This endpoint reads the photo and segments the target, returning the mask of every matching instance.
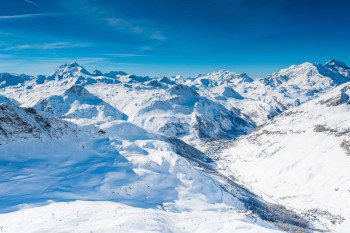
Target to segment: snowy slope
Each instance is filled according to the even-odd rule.
[[[127,117],[121,112],[99,98],[89,93],[83,86],[75,85],[71,87],[61,95],[57,95],[51,96],[40,101],[33,107],[40,111],[47,112],[51,114],[56,117],[60,117],[78,119],[83,118],[99,120],[103,120],[107,119],[109,120],[126,119]]]
[[[156,222],[149,222],[148,227],[154,230],[158,229],[183,231],[181,225],[187,223],[182,213],[193,219],[200,217],[201,221],[205,222],[222,212],[222,220],[234,228],[243,228],[264,232],[277,228],[249,212],[239,197],[224,191],[220,185],[221,181],[215,176],[202,171],[192,163],[196,161],[204,164],[205,155],[190,159],[184,157],[184,152],[188,156],[197,151],[182,142],[181,152],[176,152],[176,144],[160,135],[155,135],[126,121],[108,119],[97,128],[91,126],[81,127],[48,115],[42,115],[32,108],[21,108],[14,105],[17,103],[2,97],[0,121],[1,125],[0,166],[1,177],[0,182],[0,209],[4,212],[57,202],[62,202],[50,206],[18,211],[0,216],[0,227],[2,232],[18,232],[19,228],[23,230],[51,232],[61,230],[55,229],[56,225],[48,224],[46,218],[39,218],[35,216],[46,216],[48,209],[55,208],[49,215],[52,219],[60,219],[73,208],[77,218],[67,218],[61,226],[69,231],[82,231],[87,230],[84,222],[90,221],[99,213],[104,214],[104,210],[112,206],[119,209],[127,219],[122,221],[123,229],[143,230],[142,224],[130,227],[130,218],[144,219],[146,210],[151,219],[157,220],[162,219],[163,225]],[[110,232],[110,226],[103,223],[117,215],[115,211],[113,215],[107,215],[94,222],[94,229]],[[103,202],[79,202],[68,204],[71,200],[114,201],[107,204]],[[91,215],[85,212],[93,207],[99,210]],[[225,231],[229,228],[217,225],[212,227]],[[15,214],[17,222],[5,220]],[[184,228],[194,229],[197,223],[193,223]],[[173,224],[173,216],[183,222]],[[206,164],[204,168],[212,170],[211,165]],[[83,217],[79,220],[79,210]],[[27,212],[30,216],[23,219]]]
[[[265,78],[253,80],[245,74],[237,74],[229,71],[221,70],[223,71],[209,73],[187,81],[186,84],[193,87],[202,95],[209,96],[218,100],[228,108],[232,106],[240,108],[242,112],[249,116],[258,124],[262,124],[267,120],[290,108],[294,107],[313,99],[337,86],[350,80],[350,68],[344,63],[336,60],[332,60],[323,65],[316,63],[304,63],[300,65],[295,65],[279,71]]]
[[[7,214],[0,215],[0,228],[4,232],[14,233],[21,232],[99,232],[103,233],[124,232],[196,232],[200,233],[205,232],[222,232],[253,233],[282,232],[255,219],[246,217],[246,213],[230,210],[229,212],[223,209],[216,212],[211,209],[199,211],[189,211],[179,212],[165,211],[162,209],[142,208],[130,206],[115,202],[96,202],[76,201],[78,202],[55,203],[40,207],[24,209],[20,211]],[[259,224],[252,224],[256,221]]]
[[[52,138],[60,138],[66,135],[71,134],[75,134],[77,129],[74,125],[67,122],[61,121],[49,115],[43,115],[37,114],[36,110],[32,108],[18,108],[19,103],[13,100],[0,96],[0,145],[15,141],[22,139],[26,139],[37,138],[37,139],[49,137]]]
[[[15,232],[20,230],[52,232],[58,226],[68,231],[115,231],[140,230],[141,225],[145,225],[144,231],[186,232],[241,231],[262,232],[276,230],[299,231],[332,229],[341,232],[349,225],[349,206],[345,204],[349,191],[349,164],[348,111],[349,87],[345,84],[349,79],[349,68],[342,62],[332,60],[326,64],[306,63],[279,71],[264,79],[253,80],[246,75],[223,70],[187,79],[177,76],[173,77],[153,78],[131,75],[117,71],[104,74],[97,70],[91,73],[75,62],[62,65],[51,75],[35,77],[2,73],[0,93],[0,207],[3,213],[27,207],[30,208],[0,215],[0,229]],[[116,208],[120,214],[116,223],[105,224],[117,216]],[[208,148],[207,155],[197,149]],[[323,98],[315,99],[329,91]],[[27,215],[44,216],[31,218]],[[301,104],[298,108],[287,110]]]
[[[267,93],[265,102],[273,102],[273,98],[282,104],[285,108],[289,108],[291,106],[298,106],[298,105],[316,97],[321,93],[328,91],[334,87],[350,80],[349,72],[350,68],[346,67],[344,72],[340,72],[338,67],[332,64],[336,61],[332,60],[324,65],[316,63],[304,63],[300,65],[287,68],[275,73],[268,77],[261,80],[269,89]]]
[[[231,138],[251,132],[255,127],[248,117],[241,114],[238,109],[229,110],[220,104],[201,96],[191,88],[185,85],[179,84],[173,86],[167,90],[154,94],[151,98],[142,100],[141,102],[137,102],[137,107],[132,110],[129,115],[130,120],[143,127],[150,130],[163,133],[170,136],[174,136],[184,138],[189,141],[197,139],[206,139]]]
[[[11,208],[19,204],[27,204],[44,202],[48,200],[109,200],[130,201],[136,205],[145,206],[157,206],[162,203],[172,202],[174,210],[186,208],[181,202],[189,198],[205,203],[223,203],[222,191],[213,180],[202,175],[185,160],[176,154],[171,145],[159,136],[148,133],[144,130],[128,122],[122,121],[109,121],[101,125],[101,129],[89,127],[84,128],[52,117],[41,116],[33,109],[22,109],[1,103],[1,137],[8,140],[2,140],[0,149],[1,159],[1,208]],[[168,182],[162,183],[162,179]],[[200,184],[205,184],[203,188]]]
[[[228,145],[229,149],[224,150],[217,159],[219,166],[236,175],[241,180],[252,186],[254,190],[270,197],[277,202],[303,211],[311,217],[317,218],[325,227],[340,232],[346,232],[349,226],[350,212],[349,198],[350,194],[350,139],[349,135],[350,115],[349,99],[350,91],[350,84],[344,84],[317,99],[304,104],[297,108],[287,111],[260,127],[252,134]]]

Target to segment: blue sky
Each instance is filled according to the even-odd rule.
[[[228,69],[239,73],[244,72],[253,77],[262,77],[293,64],[298,64],[306,61],[323,63],[334,58],[350,64],[350,2],[346,0],[320,1],[308,0],[189,0],[25,0],[1,1],[0,14],[0,72],[11,72],[33,74],[49,74],[62,63],[76,61],[91,71],[98,68],[104,72],[112,70],[121,70],[138,75],[159,76],[179,74],[189,76],[221,69]]]

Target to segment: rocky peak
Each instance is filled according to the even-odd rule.
[[[93,71],[92,74],[94,76],[103,76],[103,74],[99,69],[98,71],[97,69]]]
[[[328,66],[335,67],[340,67],[346,69],[350,69],[344,62],[337,60],[333,59],[329,61],[324,65]]]
[[[57,69],[56,70],[54,74],[62,75],[64,74],[81,73],[89,75],[91,74],[83,67],[76,62],[72,62],[70,63],[66,63],[62,65]]]

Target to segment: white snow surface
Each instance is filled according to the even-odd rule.
[[[281,114],[257,129],[254,133],[235,142],[219,155],[218,166],[224,168],[227,172],[231,172],[255,190],[270,199],[287,206],[303,211],[313,211],[319,222],[326,227],[337,232],[347,232],[350,225],[350,149],[349,145],[350,137],[350,107],[349,102],[350,84],[343,84],[325,95]]]
[[[38,113],[32,110],[22,109],[12,105],[5,112],[6,124],[2,122],[1,127],[7,140],[11,134],[11,140],[1,141],[0,191],[1,203],[0,228],[2,232],[131,232],[180,232],[199,231],[202,229],[227,232],[231,229],[265,232],[278,229],[246,210],[239,200],[221,189],[219,180],[197,169],[189,161],[175,153],[173,149],[163,136],[153,134],[129,122],[121,120],[98,122],[99,126],[87,125],[81,127],[53,118],[39,117]],[[53,131],[50,127],[44,128],[39,124],[42,120],[65,130],[58,136],[47,133]],[[19,117],[20,121],[10,121],[11,117]],[[71,202],[75,200],[86,200],[87,202]],[[216,225],[211,224],[221,216]],[[2,102],[1,107],[9,106]],[[16,130],[11,129],[18,123]],[[25,130],[31,126],[34,130]],[[48,224],[47,219],[54,220]],[[13,111],[18,115],[10,115]],[[69,215],[72,210],[75,215]]]
[[[27,207],[19,211],[6,214],[0,215],[0,228],[4,232],[14,233],[21,232],[97,232],[101,233],[124,232],[196,232],[200,233],[205,232],[229,232],[256,233],[279,232],[277,229],[265,228],[253,223],[258,220],[249,218],[248,219],[245,213],[232,210],[228,211],[221,209],[218,212],[211,209],[199,211],[187,210],[179,213],[160,209],[144,208],[140,208],[122,204],[117,202],[98,202],[77,201],[73,202],[59,202],[40,207]]]
[[[347,201],[350,195],[349,156],[350,151],[349,124],[349,87],[350,69],[343,62],[332,60],[326,64],[306,63],[279,71],[266,78],[253,80],[247,75],[224,70],[186,79],[178,76],[159,78],[142,77],[118,72],[103,74],[99,71],[89,72],[75,62],[62,65],[52,75],[35,77],[4,73],[0,75],[0,209],[0,232],[269,232],[278,231],[277,227],[266,221],[248,209],[240,195],[230,193],[227,177],[235,177],[238,184],[259,195],[268,203],[279,203],[310,221],[309,228],[345,232],[349,228],[350,208]],[[170,135],[186,142],[177,147],[168,140]],[[187,144],[195,145],[199,150],[212,149],[211,160],[204,154]]]

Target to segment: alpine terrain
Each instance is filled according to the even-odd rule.
[[[222,70],[188,78],[180,76],[153,78],[134,75],[119,71],[104,72],[96,70],[91,73],[76,62],[61,65],[51,75],[35,75],[0,73],[0,232],[9,232],[349,232],[350,225],[350,68],[342,61],[332,60],[324,64],[306,62],[283,69],[264,78],[254,79],[245,74]]]

